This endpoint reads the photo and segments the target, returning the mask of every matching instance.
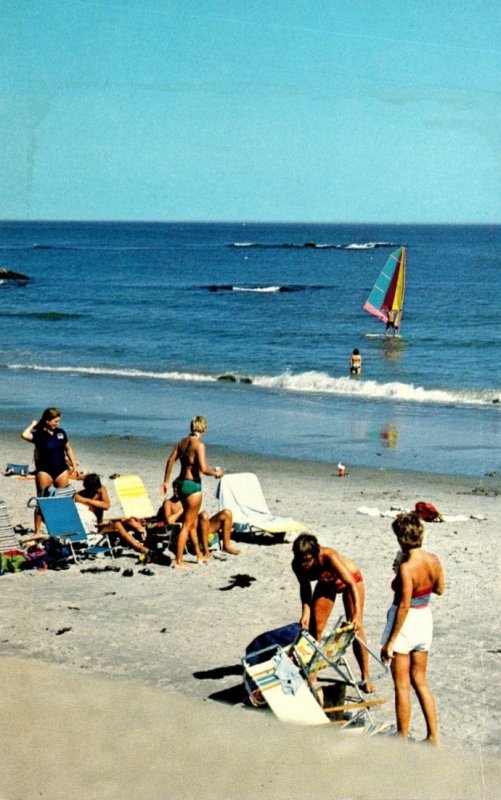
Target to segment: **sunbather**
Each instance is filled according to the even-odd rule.
[[[241,551],[233,546],[231,542],[231,534],[233,526],[233,516],[231,511],[226,508],[210,517],[207,511],[201,511],[198,516],[196,536],[196,544],[191,536],[195,551],[200,550],[202,557],[206,560],[210,560],[209,538],[212,533],[221,533],[223,540],[223,550],[233,555],[239,555]],[[159,512],[159,516],[168,524],[182,523],[184,508],[179,498],[175,492],[171,498],[165,500]],[[203,545],[200,549],[200,540]]]
[[[388,613],[387,623],[382,638],[381,658],[391,661],[391,669],[395,687],[395,703],[398,733],[407,739],[409,733],[411,713],[410,690],[414,688],[424,715],[427,728],[427,740],[437,745],[439,741],[438,723],[434,699],[426,680],[427,660],[432,641],[433,623],[429,602],[432,592],[440,596],[445,588],[444,573],[439,559],[433,554],[422,550],[424,528],[417,514],[413,512],[408,514],[399,514],[392,524],[402,552],[402,557],[396,560],[394,567],[397,573],[392,583],[392,588],[395,592],[393,604]]]
[[[95,518],[95,528],[96,532],[116,533],[125,544],[142,554],[148,554],[149,550],[145,545],[146,531],[139,520],[132,518],[103,522],[103,513],[110,508],[110,499],[106,487],[102,485],[99,476],[94,473],[88,473],[83,480],[83,489],[74,495],[75,502],[85,505],[92,513]]]
[[[190,427],[191,433],[182,439],[175,445],[168,458],[165,469],[161,490],[164,495],[168,495],[169,480],[175,462],[179,460],[181,464],[180,474],[176,479],[176,490],[183,507],[183,519],[181,531],[178,539],[175,563],[175,567],[188,567],[183,558],[184,551],[189,535],[193,542],[197,532],[198,520],[202,502],[202,491],[201,474],[219,478],[223,476],[223,469],[210,467],[207,463],[205,445],[200,441],[207,428],[207,421],[202,415],[192,418]],[[198,547],[197,560],[200,563],[206,560]]]
[[[37,493],[40,497],[48,487],[64,488],[68,486],[70,478],[70,473],[77,471],[77,463],[66,433],[59,425],[61,418],[61,410],[52,407],[44,410],[40,421],[35,420],[20,434],[23,439],[34,444],[35,448],[34,457],[36,470],[35,474]],[[36,535],[40,532],[41,524],[41,516],[36,506],[34,517],[34,527]]]
[[[342,595],[347,620],[354,623],[359,637],[365,642],[366,638],[363,626],[363,615],[365,592],[362,574],[354,562],[333,549],[319,545],[317,538],[310,534],[301,534],[294,542],[292,567],[300,585],[300,596],[302,605],[301,626],[309,631],[319,642],[334,606],[337,593]],[[368,693],[374,692],[375,688],[370,679],[368,653],[355,638],[353,645],[354,653],[360,668],[363,684],[361,688]],[[311,586],[313,581],[317,582],[313,593]]]

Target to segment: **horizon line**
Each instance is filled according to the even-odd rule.
[[[0,218],[0,224],[7,223],[42,223],[83,224],[137,224],[166,225],[170,224],[217,225],[327,225],[336,226],[365,225],[420,226],[495,226],[500,225],[501,221],[456,221],[452,222],[440,221],[428,221],[424,220],[419,222],[401,221],[360,220],[342,221],[323,221],[287,220],[273,219],[269,220],[249,219],[236,220],[220,219],[214,220],[206,219],[167,219],[163,220],[155,219],[97,218],[19,218]]]

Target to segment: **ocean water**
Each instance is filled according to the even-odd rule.
[[[169,443],[182,436],[192,415],[205,413],[210,424],[206,442],[253,453],[390,468],[479,475],[499,469],[501,404],[499,303],[501,226],[312,225],[308,224],[194,224],[4,222],[0,224],[0,266],[29,275],[29,283],[0,282],[0,321],[3,333],[0,357],[0,428],[17,431],[49,405],[61,406],[68,435],[132,435]],[[389,254],[403,243],[407,248],[407,288],[400,340],[367,337],[384,332],[384,326],[361,309]],[[363,353],[362,377],[349,377],[349,357],[354,346]]]

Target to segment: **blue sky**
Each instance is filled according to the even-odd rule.
[[[251,3],[233,0],[0,0],[0,143],[2,155],[0,219],[235,220],[345,222],[500,222],[500,10],[495,0],[400,0],[255,0]]]

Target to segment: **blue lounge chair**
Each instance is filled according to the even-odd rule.
[[[109,554],[113,557],[113,548],[107,534],[103,533],[102,540],[105,544],[90,545],[87,535],[79,515],[73,498],[68,496],[54,496],[50,497],[38,497],[36,500],[49,535],[68,544],[71,551],[71,556],[77,564],[82,557],[101,554]]]

